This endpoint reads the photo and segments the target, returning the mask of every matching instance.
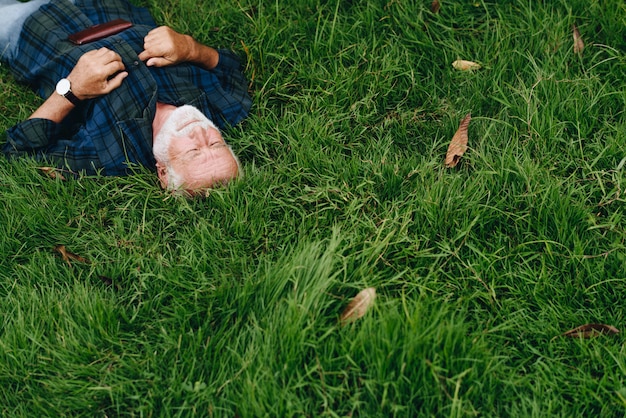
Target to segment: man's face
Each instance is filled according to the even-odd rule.
[[[217,184],[226,182],[236,177],[238,173],[238,163],[230,148],[228,147],[216,126],[198,110],[190,106],[183,106],[178,108],[171,113],[154,139],[154,154],[157,161],[158,174],[164,188],[184,189],[190,192],[196,191],[212,187]]]

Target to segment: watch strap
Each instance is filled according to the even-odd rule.
[[[62,96],[64,97],[68,100],[74,105],[77,106],[79,103],[80,105],[81,100],[76,97],[71,90],[69,90]]]

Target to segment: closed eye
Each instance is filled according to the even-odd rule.
[[[185,160],[190,160],[194,158],[200,154],[200,150],[197,148],[192,148],[194,149],[190,149],[184,153],[183,158]]]

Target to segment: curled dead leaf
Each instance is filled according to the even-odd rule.
[[[122,290],[121,285],[112,279],[106,276],[100,275],[99,278],[106,286],[113,287],[117,290]]]
[[[374,287],[370,287],[359,292],[348,305],[341,315],[340,320],[342,325],[352,322],[364,316],[368,310],[373,304],[376,297],[376,291]]]
[[[468,137],[468,129],[471,118],[471,113],[468,113],[461,122],[449,145],[445,160],[446,167],[451,168],[456,166],[461,157],[467,149]]]
[[[584,43],[577,27],[574,23],[572,26],[573,30],[573,39],[574,43],[573,50],[575,54],[581,54],[584,49]]]
[[[481,68],[481,65],[475,62],[466,60],[457,60],[452,63],[453,68],[454,68],[460,71],[477,70]]]
[[[66,247],[63,245],[56,245],[54,248],[55,251],[59,253],[64,261],[71,267],[71,261],[77,261],[77,262],[89,264],[88,260],[71,252],[67,251]]]
[[[431,11],[432,13],[437,14],[439,11],[441,6],[439,0],[433,0],[431,4]]]
[[[601,335],[609,335],[618,334],[620,331],[613,326],[604,324],[594,323],[589,323],[569,330],[562,334],[564,336],[574,338],[588,338],[595,337]]]
[[[59,170],[53,167],[38,167],[39,170],[46,174],[51,178],[53,179],[57,179],[57,178],[63,181],[65,181],[66,180],[64,176],[59,172]]]

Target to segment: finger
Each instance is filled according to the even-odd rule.
[[[151,30],[144,38],[144,43],[146,43],[152,41],[158,40],[158,39],[162,32],[162,27],[161,27]]]
[[[106,63],[113,63],[117,62],[122,63],[122,59],[120,55],[117,53],[113,51],[111,51],[111,53],[104,56],[103,58],[105,61],[109,61]]]
[[[102,58],[105,57],[115,55],[117,55],[117,53],[109,48],[103,47],[99,49],[94,51],[94,55]]]
[[[113,62],[122,62],[121,56],[117,52],[110,50],[106,48],[102,48],[94,52],[92,59],[96,61],[98,64],[103,66]]]
[[[150,58],[163,56],[162,55],[164,54],[163,48],[158,43],[156,44],[150,43],[146,43],[144,46],[144,51],[143,51],[139,54],[139,58],[143,61],[144,61]]]
[[[144,50],[143,52],[138,55],[139,59],[142,61],[146,62],[146,65],[150,65],[147,63],[151,61],[151,60],[158,59],[162,58],[160,54],[150,50]]]
[[[138,56],[138,57],[141,61],[145,61],[151,58],[151,54],[146,50],[143,50]]]
[[[123,80],[128,76],[128,72],[124,71],[118,73],[107,81],[107,85],[105,94],[109,93],[113,90],[117,89],[118,88],[122,85]]]
[[[160,26],[158,27],[153,29],[147,34],[150,35],[158,35],[164,33],[165,33],[170,29],[166,26]]]
[[[152,29],[147,33],[146,37],[148,37],[160,32],[162,27],[158,27],[153,29]]]
[[[103,70],[106,75],[109,76],[114,75],[112,74],[118,73],[125,70],[125,66],[121,60],[119,61],[112,61],[108,63],[103,65]]]

